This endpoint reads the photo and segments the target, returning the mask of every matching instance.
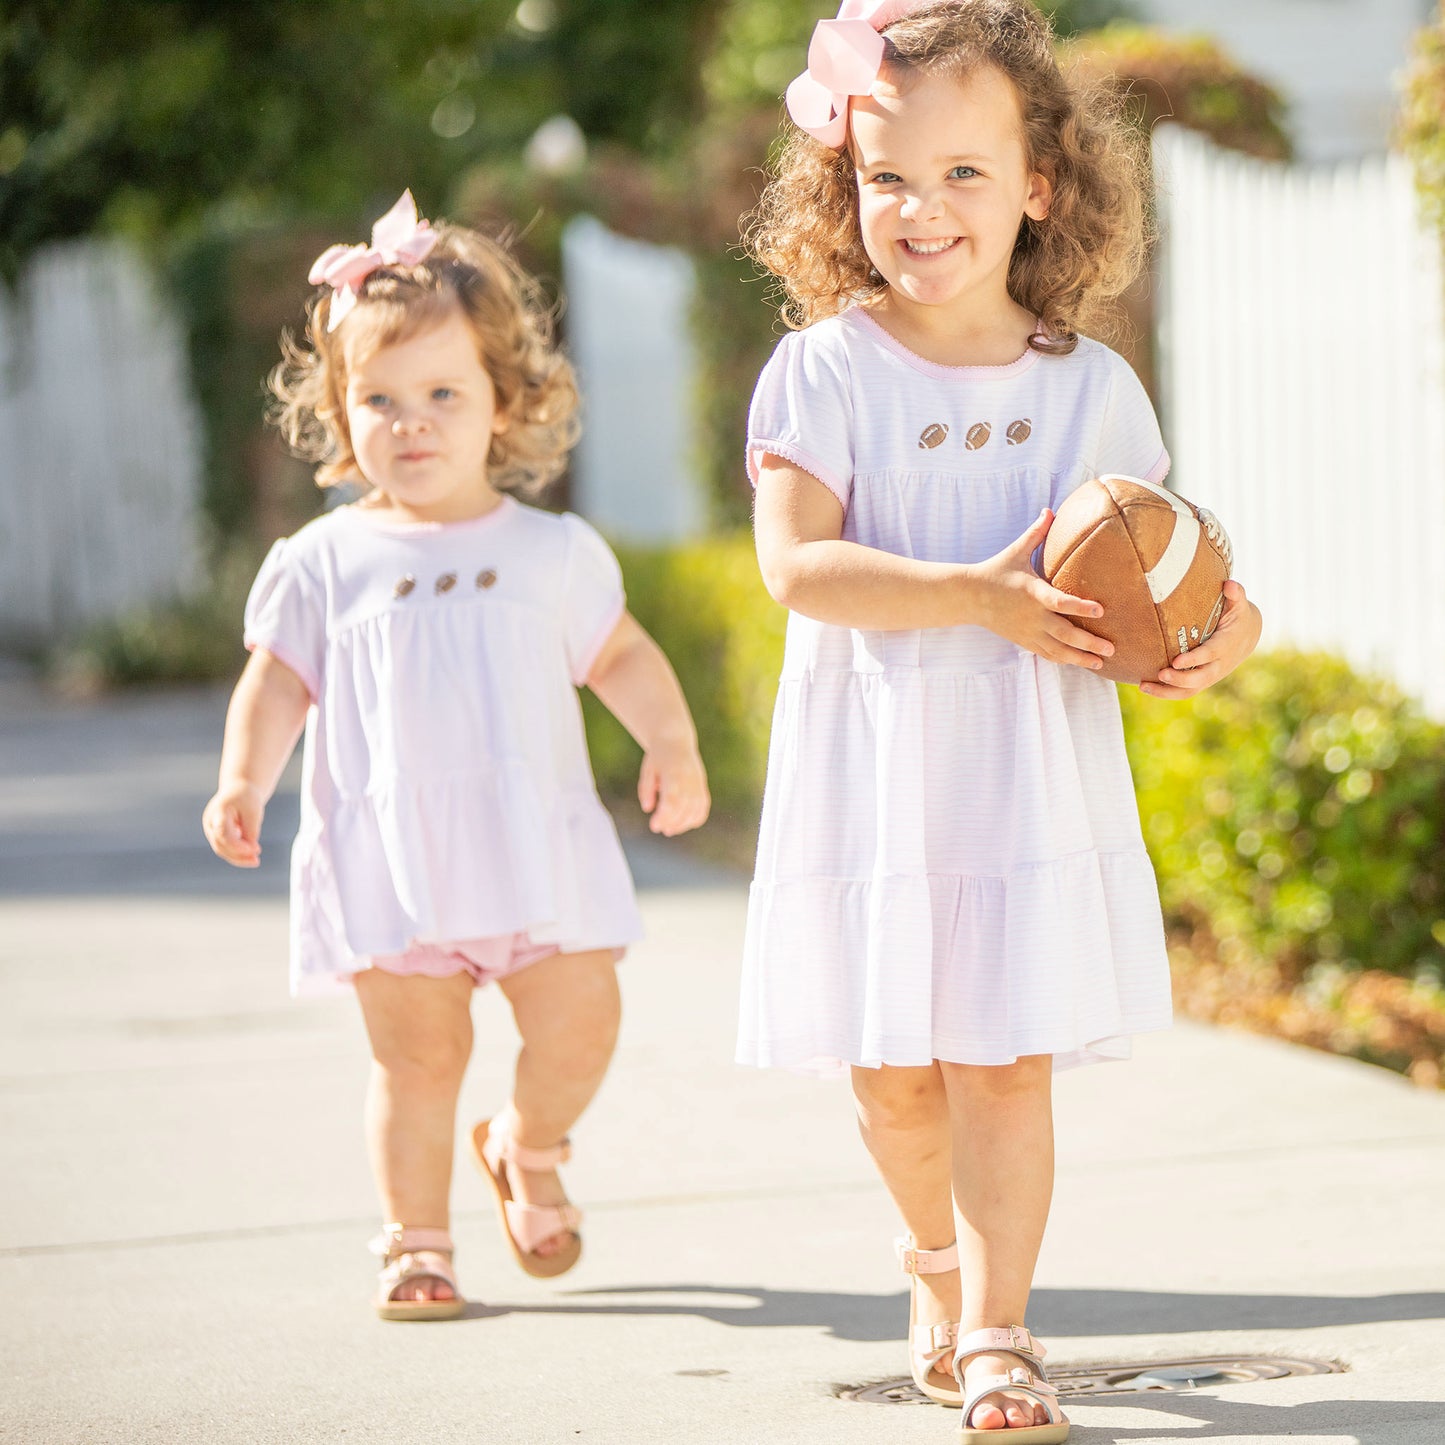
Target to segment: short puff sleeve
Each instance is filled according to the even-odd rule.
[[[626,601],[620,565],[608,544],[594,528],[572,512],[563,515],[568,540],[562,600],[562,620],[565,649],[573,683],[583,686],[597,657],[623,615]]]
[[[325,607],[320,588],[301,563],[295,547],[286,538],[274,542],[255,579],[245,607],[244,640],[247,650],[264,649],[296,673],[304,682],[313,700],[319,696],[325,649]]]
[[[750,408],[746,459],[749,479],[756,487],[763,457],[771,453],[811,474],[829,488],[846,508],[850,499],[853,470],[853,407],[847,359],[837,342],[837,328],[830,327],[826,332],[807,330],[788,334],[779,343],[759,377]]]
[[[1111,381],[1100,432],[1093,475],[1120,474],[1141,478],[1157,485],[1162,484],[1172,465],[1152,405],[1139,378],[1127,361],[1116,353],[1109,352],[1112,365]]]

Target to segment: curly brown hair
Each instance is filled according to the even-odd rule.
[[[498,489],[534,495],[560,473],[578,434],[578,398],[572,368],[553,343],[554,308],[547,303],[536,280],[523,270],[502,244],[471,230],[441,223],[433,250],[419,264],[386,266],[371,273],[360,285],[358,304],[334,332],[326,331],[334,292],[326,287],[308,305],[305,345],[283,332],[282,359],[267,379],[274,400],[269,416],[294,452],[317,463],[316,480],[321,487],[362,480],[352,448],[345,407],[348,367],[381,347],[412,337],[460,309],[477,339],[480,359],[494,386],[498,411],[509,423],[493,440],[488,458],[488,480]]]
[[[1125,289],[1139,271],[1150,239],[1145,201],[1148,179],[1144,139],[1124,116],[1120,97],[1104,85],[1059,69],[1048,21],[1026,0],[942,0],[885,26],[883,75],[903,88],[916,76],[945,75],[959,80],[986,65],[1008,77],[1019,99],[1027,166],[1052,184],[1050,212],[1043,222],[1023,217],[1006,281],[1011,299],[1041,320],[1040,333],[1028,343],[1036,350],[1065,355],[1075,348],[1080,327],[1104,320],[1107,302]],[[880,297],[888,287],[863,250],[857,176],[851,152],[834,150],[790,124],[777,164],[743,237],[749,252],[782,283],[782,319],[795,330]]]

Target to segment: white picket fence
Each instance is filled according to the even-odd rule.
[[[695,288],[693,264],[684,252],[617,235],[593,217],[579,216],[567,224],[561,241],[567,303],[564,323],[583,401],[583,434],[572,459],[573,503],[612,539],[661,545],[696,538],[708,528],[708,503],[698,455],[700,366],[691,330]]]
[[[0,646],[44,644],[88,622],[175,597],[198,584],[201,562],[199,499],[203,435],[192,397],[185,345],[174,316],[143,263],[120,243],[87,241],[46,247],[27,268],[14,297],[0,291]]]
[[[1176,127],[1161,127],[1154,139],[1163,232],[1160,314],[1160,377],[1166,436],[1176,463],[1170,485],[1218,513],[1235,543],[1236,573],[1265,613],[1267,643],[1288,643],[1338,652],[1360,667],[1387,673],[1438,716],[1445,716],[1445,299],[1439,235],[1420,224],[1409,166],[1393,156],[1325,168],[1288,167],[1228,154]]]

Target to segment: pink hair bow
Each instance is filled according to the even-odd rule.
[[[427,220],[419,219],[414,199],[408,188],[389,211],[374,224],[370,246],[337,244],[328,248],[313,264],[308,279],[312,284],[332,286],[334,293],[329,310],[327,330],[332,332],[357,304],[359,284],[373,271],[388,265],[416,265],[429,254],[438,238]]]
[[[808,52],[808,69],[787,86],[786,103],[789,114],[798,127],[829,147],[841,150],[846,142],[848,99],[868,94],[879,72],[884,52],[882,29],[929,0],[843,0],[836,18],[817,21]]]

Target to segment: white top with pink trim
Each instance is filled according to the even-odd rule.
[[[1170,1023],[1169,983],[1157,889],[1140,831],[1114,685],[1081,668],[1047,662],[980,626],[891,631],[843,628],[792,614],[778,694],[745,952],[738,1059],[751,1064],[825,1070],[841,1064],[923,1066],[936,1059],[987,1065],[1048,1053],[1058,1067],[1127,1055],[1129,1035]],[[762,456],[773,453],[813,475],[843,503],[843,538],[902,556],[937,562],[980,562],[1004,549],[1087,478],[1110,471],[1161,481],[1170,464],[1146,393],[1125,360],[1089,338],[1064,358],[1029,351],[1008,366],[950,368],[915,356],[857,308],[783,338],[759,379],[750,414],[747,463],[755,481]]]
[[[332,990],[368,956],[401,952],[413,941],[447,941],[526,933],[569,951],[623,945],[641,935],[632,882],[612,821],[596,795],[576,691],[626,606],[619,567],[604,539],[576,515],[553,515],[507,498],[487,516],[454,524],[394,524],[355,506],[338,508],[275,544],[258,574],[246,608],[245,645],[268,650],[297,673],[313,696],[305,733],[301,820],[292,855],[292,988],[297,994]]]

